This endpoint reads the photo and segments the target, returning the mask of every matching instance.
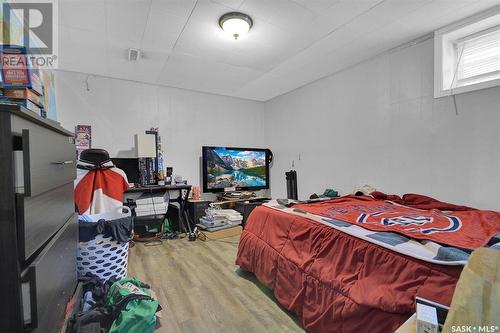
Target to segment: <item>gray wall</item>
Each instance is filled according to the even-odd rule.
[[[445,200],[500,211],[500,87],[457,95],[458,116],[455,112],[452,97],[433,99],[433,40],[428,40],[419,44],[384,54],[361,64],[264,103],[118,80],[89,76],[89,92],[85,83],[86,75],[61,72],[56,74],[59,121],[70,130],[77,124],[92,124],[94,146],[108,149],[113,156],[131,156],[134,143],[133,135],[153,126],[160,126],[166,153],[166,163],[194,184],[200,183],[199,157],[202,145],[221,145],[270,147],[275,155],[271,178],[272,197],[286,197],[284,172],[290,169],[293,160],[299,177],[299,194],[302,199],[329,186],[346,194],[356,185],[370,184],[387,193],[423,193]]]
[[[88,77],[89,91],[86,85],[86,75],[66,72],[56,72],[58,119],[63,126],[71,130],[78,124],[92,125],[92,147],[107,149],[112,157],[134,157],[134,134],[143,132],[151,127],[159,127],[166,159],[166,166],[174,166],[174,173],[181,175],[193,185],[200,184],[200,166],[201,146],[207,145],[264,147],[264,103],[195,92],[187,90],[155,86],[127,81],[92,76]]]
[[[500,87],[457,95],[458,116],[454,110],[452,97],[433,99],[433,39],[413,46],[386,53],[354,67],[310,84],[265,103],[266,143],[275,153],[275,162],[272,171],[272,193],[274,197],[286,197],[284,172],[290,169],[293,160],[298,173],[300,198],[304,198],[315,192],[322,192],[327,186],[344,192],[350,192],[355,185],[371,184],[383,192],[401,194],[410,192],[430,195],[440,199],[500,211]]]

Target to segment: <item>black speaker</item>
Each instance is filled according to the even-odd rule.
[[[273,154],[271,150],[269,149],[267,149],[268,157],[268,164],[271,165],[273,160]]]
[[[294,169],[290,171],[285,173],[287,185],[287,198],[289,199],[298,200],[297,179],[297,173]]]

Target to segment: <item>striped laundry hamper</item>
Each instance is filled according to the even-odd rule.
[[[95,275],[104,281],[111,279],[119,279],[127,276],[128,256],[129,242],[120,243],[102,234],[98,234],[94,239],[84,242],[79,242],[77,254],[77,271],[79,277],[84,276],[88,273]],[[129,207],[124,206],[110,212],[102,214],[80,216],[80,221],[89,222],[97,222],[102,219],[109,221],[125,218],[132,218],[131,211]]]

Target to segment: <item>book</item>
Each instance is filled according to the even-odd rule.
[[[30,72],[31,89],[39,95],[42,96],[44,95],[44,91],[41,79],[40,78],[38,71],[32,70]]]
[[[43,108],[43,96],[38,95],[36,92],[29,88],[6,88],[3,95],[10,98],[17,99],[25,99],[29,100],[34,103],[38,106],[42,108]]]
[[[34,112],[40,116],[45,118],[46,114],[43,108],[40,107],[31,101],[27,99],[15,99],[8,97],[4,96],[0,96],[0,103],[19,105],[33,112]]]

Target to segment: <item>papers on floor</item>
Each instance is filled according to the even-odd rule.
[[[137,216],[162,215],[167,213],[169,200],[168,195],[161,193],[143,193],[139,198],[135,200],[136,206],[135,211]]]

